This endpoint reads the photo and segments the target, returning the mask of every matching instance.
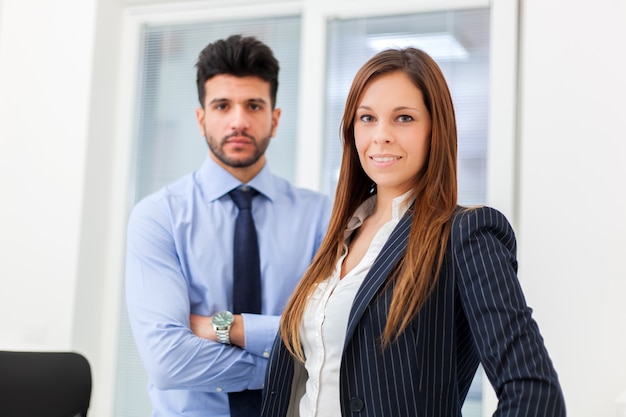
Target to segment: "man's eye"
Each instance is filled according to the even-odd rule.
[[[261,107],[260,105],[256,104],[250,104],[250,108],[251,110],[255,110],[255,111],[260,109]]]

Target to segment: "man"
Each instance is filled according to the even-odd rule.
[[[254,38],[235,35],[208,45],[200,54],[197,64],[197,84],[201,107],[196,110],[198,125],[208,145],[209,154],[199,169],[144,199],[134,207],[128,224],[126,280],[127,308],[134,337],[149,378],[149,394],[153,407],[153,416],[210,416],[257,417],[266,365],[284,305],[315,254],[325,232],[330,214],[330,201],[326,196],[292,186],[285,180],[272,175],[266,163],[265,151],[276,131],[281,111],[275,107],[279,65],[269,47]],[[253,226],[246,229],[257,236],[234,237],[240,217],[251,212],[245,207],[240,208],[237,194],[253,195],[251,206]],[[258,242],[258,249],[237,259],[239,251]],[[256,307],[244,307],[241,298],[256,297]],[[240,275],[239,268],[251,268]]]

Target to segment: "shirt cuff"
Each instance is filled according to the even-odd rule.
[[[280,320],[280,316],[272,316],[242,313],[244,327],[245,341],[246,345],[244,349],[251,354],[265,358],[269,358],[272,346],[276,337]]]

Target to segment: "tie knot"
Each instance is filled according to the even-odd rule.
[[[253,188],[246,186],[244,186],[239,188],[232,190],[229,194],[239,210],[251,209],[252,199],[258,192]]]

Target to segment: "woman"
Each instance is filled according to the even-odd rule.
[[[445,79],[435,61],[418,49],[380,51],[359,70],[350,89],[342,121],[343,157],[332,217],[324,242],[286,307],[267,372],[262,415],[267,417],[310,416],[458,417],[477,366],[481,362],[499,398],[497,416],[565,416],[565,407],[559,381],[518,282],[515,235],[504,215],[488,207],[468,209],[457,206],[457,138],[453,105]]]

